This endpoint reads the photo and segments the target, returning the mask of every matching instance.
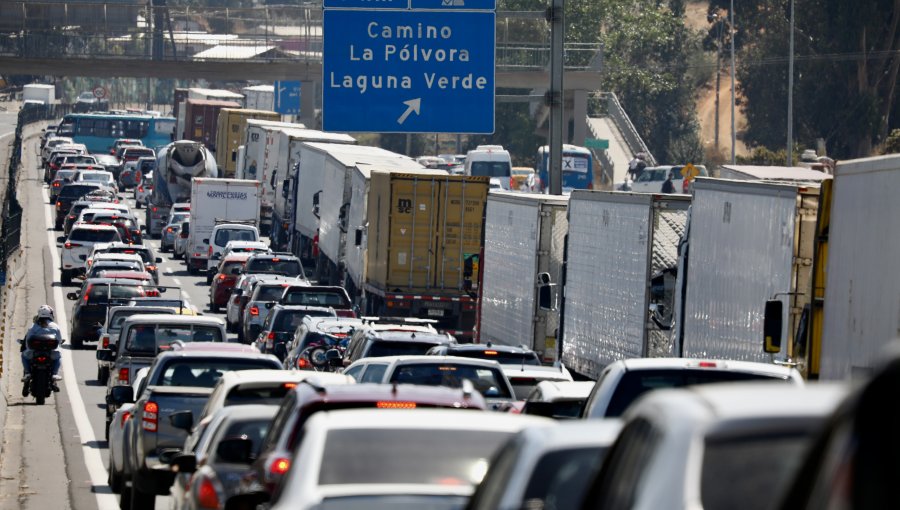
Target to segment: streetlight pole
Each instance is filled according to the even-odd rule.
[[[793,145],[793,93],[794,71],[794,0],[790,1],[790,26],[789,59],[788,96],[787,129],[787,141],[786,166],[790,167],[793,163],[792,159]]]
[[[551,26],[551,54],[550,77],[550,89],[547,94],[547,102],[550,108],[549,124],[549,145],[550,153],[548,173],[549,181],[549,195],[562,195],[562,154],[564,114],[563,107],[564,39],[564,0],[551,0],[551,4],[547,11],[547,20]]]
[[[731,0],[729,13],[730,17],[730,30],[731,70],[731,165],[735,164],[736,160],[736,142],[735,119],[735,50],[734,15],[734,0]]]

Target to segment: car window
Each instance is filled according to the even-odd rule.
[[[232,422],[226,427],[219,431],[216,438],[211,441],[210,444],[218,444],[221,439],[244,437],[250,440],[253,446],[251,451],[253,459],[257,456],[261,448],[262,441],[266,434],[270,424],[270,419],[255,418],[251,419],[236,420]],[[214,452],[209,461],[211,463],[222,462]]]
[[[99,189],[95,186],[79,185],[68,185],[63,187],[60,193],[60,198],[74,198],[83,196],[92,191]]]
[[[414,384],[430,386],[441,386],[453,388],[461,388],[464,380],[468,380],[484,396],[490,398],[512,398],[500,370],[488,367],[478,367],[448,363],[417,363],[415,364],[397,366],[392,374],[389,382],[401,384]]]
[[[280,404],[280,407],[273,420],[270,428],[267,434],[261,451],[267,450],[274,446],[277,442],[290,419],[294,413],[294,407],[296,403],[297,397],[295,392],[289,392]]]
[[[365,365],[357,365],[359,366],[352,367],[344,371],[343,374],[351,377],[358,381],[360,374],[365,367]]]
[[[223,342],[220,331],[218,327],[205,326],[151,324],[138,324],[132,326],[128,332],[128,336],[126,340],[126,349],[135,352],[155,353],[159,350],[168,350],[175,341],[188,342]]]
[[[387,368],[387,364],[370,364],[362,376],[359,382],[366,383],[368,382],[373,383],[381,383]]]
[[[701,493],[702,507],[707,510],[752,510],[760,508],[775,508],[779,502],[779,497],[793,478],[802,460],[805,449],[809,442],[809,435],[805,433],[789,433],[787,434],[712,438],[707,438],[704,450],[701,479]]]
[[[292,305],[311,306],[317,306],[341,308],[346,308],[350,306],[342,292],[334,291],[320,291],[322,290],[311,291],[297,290],[288,292],[284,299],[284,304]]]
[[[588,485],[595,475],[601,464],[605,448],[595,447],[587,447],[552,451],[543,455],[534,468],[525,490],[521,508],[541,508],[547,510],[559,510],[579,508]]]
[[[88,304],[103,304],[107,303],[109,298],[114,299],[124,299],[136,297],[143,297],[145,293],[143,288],[139,286],[123,285],[100,285],[90,284],[88,288]]]
[[[278,332],[289,332],[293,333],[302,323],[304,318],[308,316],[315,317],[324,317],[335,316],[330,311],[322,310],[282,310],[277,316],[271,329]]]
[[[422,355],[426,354],[428,350],[435,345],[432,343],[428,343],[408,341],[398,341],[374,340],[365,357],[379,357],[403,355]]]
[[[501,364],[524,364],[528,366],[540,366],[541,362],[536,353],[532,352],[518,353],[493,350],[481,350],[461,349],[452,351],[452,355],[462,357],[478,359],[483,359],[496,361]]]
[[[661,369],[657,370],[633,370],[624,373],[612,396],[605,417],[618,417],[641,395],[653,389],[682,387],[692,385],[704,384],[720,382],[734,382],[764,380],[786,380],[768,375],[734,371],[697,369]]]
[[[228,262],[223,264],[219,271],[221,273],[227,275],[231,275],[234,269],[243,267],[244,262]]]
[[[282,274],[288,276],[295,276],[302,275],[302,267],[297,259],[291,259],[265,258],[263,259],[256,259],[249,261],[247,268],[247,273],[271,273]]]
[[[257,287],[256,294],[253,299],[256,301],[278,301],[281,297],[285,288],[280,284],[278,285],[261,285]]]
[[[140,249],[130,248],[120,247],[122,248],[114,248],[107,250],[107,253],[115,253],[132,254],[136,254],[140,256],[145,264],[152,264],[154,261],[152,256],[149,250],[144,249]]]
[[[101,243],[122,241],[117,231],[113,230],[102,230],[76,229],[71,232],[71,233],[67,241]]]
[[[215,245],[224,247],[229,241],[257,241],[257,234],[253,230],[243,229],[221,229],[216,232],[214,243]]]
[[[295,383],[275,382],[264,384],[257,383],[252,385],[239,385],[232,388],[226,396],[223,406],[227,407],[229,406],[253,404],[268,405],[278,405],[289,391],[297,385]]]
[[[503,177],[509,177],[511,174],[511,166],[509,162],[499,161],[492,162],[490,161],[476,161],[471,163],[470,171],[472,176]]]
[[[265,360],[219,358],[211,359],[185,358],[187,359],[174,359],[168,362],[163,370],[159,385],[164,386],[188,386],[212,388],[225,372],[259,369],[268,369],[273,368],[272,363]]]

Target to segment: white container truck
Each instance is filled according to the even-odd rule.
[[[494,191],[489,194],[486,206],[484,252],[479,320],[479,342],[516,346],[524,344],[542,355],[544,361],[550,363],[558,358],[556,337],[559,324],[559,311],[553,299],[542,307],[539,298],[541,287],[550,284],[558,286],[561,281],[565,239],[568,229],[567,211],[568,197]]]
[[[23,90],[22,101],[38,101],[46,105],[49,105],[55,103],[55,86],[47,84],[29,84],[23,86]]]
[[[897,269],[897,262],[900,258],[900,205],[896,194],[900,187],[900,156],[892,155],[839,162],[835,171],[828,238],[823,329],[821,351],[821,379],[842,379],[866,377],[881,360],[882,351],[887,344],[900,336],[900,273]]]
[[[231,179],[196,178],[192,181],[191,192],[191,206],[190,231],[185,252],[185,261],[191,273],[207,269],[210,249],[210,235],[217,224],[232,222],[257,226],[259,222],[261,186],[259,181]]]
[[[676,289],[675,323],[673,334],[676,353],[686,357],[764,362],[796,360],[798,353],[793,353],[791,342],[785,342],[778,353],[766,353],[763,348],[765,310],[767,300],[782,300],[785,313],[781,334],[782,339],[794,339],[804,306],[809,303],[808,290],[811,277],[820,186],[813,185],[698,178],[693,185],[693,200],[687,230],[680,248],[679,273]]]
[[[566,272],[563,279],[564,295],[561,306],[563,329],[562,360],[565,366],[595,380],[607,364],[626,358],[667,356],[671,354],[670,333],[678,245],[685,226],[690,196],[574,190],[569,198]]]
[[[803,167],[766,166],[744,165],[721,165],[718,170],[718,178],[734,180],[747,180],[773,182],[804,183],[819,183],[832,177],[823,172]]]
[[[297,170],[297,164],[300,160],[301,147],[306,142],[323,142],[339,144],[355,144],[356,140],[348,134],[328,133],[316,130],[300,129],[276,129],[267,132],[267,152],[263,172],[264,199],[272,203],[272,225],[270,236],[273,248],[277,250],[286,250],[290,247],[291,220],[294,211],[289,210],[290,183]],[[322,171],[313,167],[312,171]]]
[[[269,111],[274,111],[274,85],[258,85],[254,86],[243,87],[241,91],[244,96],[244,108],[251,109]]]

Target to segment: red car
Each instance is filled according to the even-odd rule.
[[[210,290],[210,310],[215,313],[219,313],[220,307],[225,306],[247,260],[253,254],[249,253],[234,253],[226,256],[220,263],[218,267],[217,273],[212,280]]]

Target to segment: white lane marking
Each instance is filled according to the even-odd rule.
[[[174,272],[172,268],[170,267],[165,267],[164,270],[164,274],[170,275]]]
[[[172,277],[174,278],[172,279],[175,284],[175,285],[180,286],[182,285],[180,280],[176,277]]]
[[[88,417],[87,409],[80,391],[76,377],[71,351],[67,349],[62,349],[63,379],[72,405],[72,409],[82,448],[85,463],[97,501],[100,510],[113,510],[119,507],[116,496],[111,493],[102,493],[96,492],[97,488],[106,487],[108,483],[108,474],[98,449],[87,445],[96,444],[96,438]],[[52,274],[56,281],[56,272],[60,265],[59,255],[56,249],[55,234],[51,220],[51,211],[47,189],[43,187],[44,209],[44,217],[47,233],[49,250],[53,264]],[[68,329],[68,320],[61,286],[53,286],[53,298],[59,326],[64,339],[71,340]]]

